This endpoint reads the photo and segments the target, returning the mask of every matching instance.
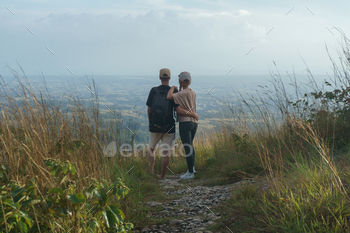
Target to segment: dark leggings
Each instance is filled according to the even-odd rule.
[[[186,159],[188,167],[189,172],[193,174],[193,170],[195,159],[195,150],[193,146],[193,140],[197,130],[197,123],[195,123],[191,121],[187,122],[179,122],[179,131],[182,143],[185,149],[186,155]]]

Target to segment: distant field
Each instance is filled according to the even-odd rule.
[[[144,141],[148,141],[148,123],[146,111],[146,102],[149,92],[152,87],[160,85],[158,77],[144,76],[93,76],[89,77],[85,76],[80,77],[76,75],[76,77],[45,76],[47,88],[53,100],[62,106],[68,114],[71,107],[71,97],[78,98],[84,102],[93,98],[99,104],[102,117],[106,120],[111,120],[112,115],[108,108],[116,113],[120,114],[125,123],[132,121],[131,129],[138,132],[137,140]],[[242,104],[239,100],[240,95],[246,96],[255,94],[257,90],[264,91],[264,88],[274,88],[271,84],[269,75],[258,75],[198,76],[193,75],[191,87],[196,93],[197,97],[197,112],[200,118],[198,130],[202,131],[215,129],[219,125],[221,121],[229,120],[225,110],[227,110],[226,104],[229,104],[232,109]],[[37,76],[28,76],[28,80],[35,93],[42,90],[44,86],[42,82],[42,78]],[[5,76],[4,80],[10,86],[16,87],[16,80],[10,76]],[[288,77],[284,77],[285,86],[292,91],[291,82]],[[315,76],[316,81],[320,83],[328,76]],[[179,85],[175,79],[171,79],[170,85]],[[305,76],[298,76],[298,79],[307,82]],[[21,97],[15,97],[17,101],[21,101]],[[44,95],[41,99],[45,100],[47,99]],[[95,82],[95,89],[92,80],[92,78]]]

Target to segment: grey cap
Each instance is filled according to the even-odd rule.
[[[178,75],[180,81],[185,82],[190,82],[191,80],[191,76],[189,72],[185,71],[183,72],[181,72],[180,75]]]

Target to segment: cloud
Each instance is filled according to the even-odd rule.
[[[251,14],[249,11],[240,9],[239,11],[239,15],[242,16],[246,16]]]
[[[134,8],[128,7],[115,7],[108,10],[99,8],[95,11],[91,11],[73,8],[64,14],[62,9],[55,13],[41,13],[39,17],[32,14],[26,18],[18,16],[14,17],[10,14],[1,17],[0,29],[2,33],[2,39],[0,59],[1,65],[10,61],[18,60],[25,63],[32,74],[41,69],[48,74],[66,72],[65,65],[78,74],[85,74],[93,72],[97,74],[149,74],[161,67],[173,67],[180,70],[187,69],[195,73],[206,74],[221,71],[224,75],[234,64],[237,69],[267,69],[269,61],[274,60],[280,64],[291,64],[300,58],[298,52],[314,57],[316,66],[321,67],[326,63],[320,61],[321,53],[324,49],[324,42],[333,36],[325,29],[326,21],[309,14],[303,16],[305,9],[297,15],[297,8],[286,17],[285,12],[261,11],[252,8],[236,7],[215,9],[190,7],[179,5],[169,4],[164,0],[150,0],[147,4],[156,6],[153,10],[143,9],[141,4]],[[29,27],[36,35],[32,36],[24,26]],[[51,54],[45,46],[49,47],[56,55]],[[254,45],[254,49],[247,56],[245,55]],[[265,34],[273,27],[275,28],[267,35]]]
[[[229,17],[246,16],[251,14],[251,13],[245,10],[240,10],[232,12],[227,11],[215,12],[201,11],[193,13],[188,13],[187,16],[191,17],[195,16],[200,17]]]
[[[267,32],[265,27],[257,25],[252,24],[247,22],[245,22],[244,25],[244,29],[251,33],[247,33],[247,41],[256,42],[267,42],[266,35]]]
[[[243,23],[234,24],[235,32],[241,31],[237,34],[232,32],[231,24],[224,23],[228,17],[236,17],[237,12],[233,13],[218,12],[213,14],[214,19],[207,19],[207,15],[193,14],[183,18],[183,14],[170,11],[160,14],[160,12],[151,11],[146,14],[134,17],[130,15],[122,17],[112,14],[94,15],[90,13],[74,14],[50,14],[45,17],[41,17],[28,25],[35,33],[35,37],[21,43],[19,37],[16,43],[10,42],[14,32],[8,27],[8,36],[6,40],[11,47],[26,46],[28,53],[35,56],[44,44],[49,47],[59,59],[60,66],[64,67],[69,63],[76,67],[77,72],[89,72],[87,69],[92,67],[100,72],[104,70],[124,70],[125,73],[133,71],[134,67],[137,63],[141,73],[153,64],[159,64],[165,60],[182,65],[198,60],[198,56],[203,56],[209,50],[214,50],[222,46],[232,37],[237,41],[247,36],[253,38],[256,31],[251,23],[246,31]],[[35,57],[43,63],[46,64],[45,58]],[[34,41],[41,41],[41,44],[30,45]],[[23,41],[29,34],[24,31]],[[17,31],[20,26],[24,25],[16,25]],[[116,64],[113,68],[110,64]],[[8,49],[6,53],[11,53]]]

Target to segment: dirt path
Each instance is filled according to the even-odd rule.
[[[216,186],[210,187],[202,186],[203,181],[193,180],[194,179],[185,180],[181,180],[179,175],[168,175],[165,180],[159,181],[160,187],[166,195],[170,195],[173,199],[172,201],[156,201],[148,202],[150,213],[147,217],[151,219],[164,220],[167,224],[153,225],[136,232],[151,232],[155,233],[168,232],[186,232],[209,233],[212,231],[207,230],[208,226],[212,225],[216,219],[221,218],[220,213],[212,211],[212,207],[228,199],[234,185],[224,186]],[[173,220],[165,221],[169,218]],[[225,232],[224,228],[221,232]]]

